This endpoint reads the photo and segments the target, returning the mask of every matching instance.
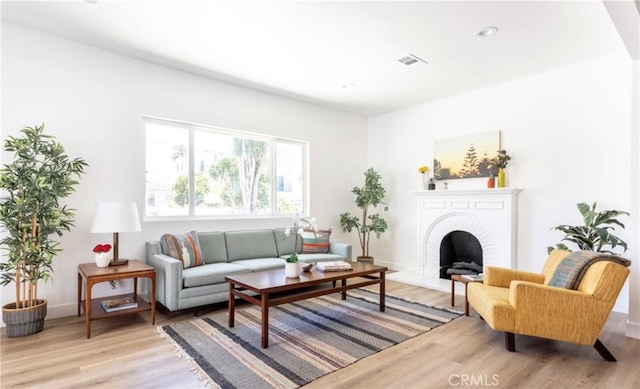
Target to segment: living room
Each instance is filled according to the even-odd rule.
[[[75,228],[60,241],[63,251],[54,263],[53,281],[40,286],[39,293],[49,299],[48,320],[76,315],[76,281],[78,264],[92,261],[92,247],[110,241],[110,236],[89,233],[96,200],[136,201],[141,212],[142,232],[121,234],[120,254],[129,258],[145,258],[144,242],[158,239],[164,232],[221,231],[286,227],[292,217],[251,219],[247,218],[161,222],[145,220],[145,146],[143,117],[157,117],[309,141],[310,213],[322,227],[333,228],[332,241],[349,242],[358,247],[356,235],[341,232],[339,214],[354,209],[351,187],[361,185],[363,171],[372,166],[381,173],[387,192],[389,230],[378,240],[371,240],[376,263],[398,271],[414,271],[418,252],[416,191],[420,189],[419,165],[432,165],[434,140],[500,130],[502,147],[514,156],[508,168],[508,186],[522,189],[518,196],[517,253],[519,270],[539,272],[546,258],[546,247],[556,243],[563,237],[551,227],[581,221],[575,204],[597,202],[600,209],[618,209],[632,212],[617,234],[631,244],[625,255],[633,261],[628,284],[622,291],[613,311],[629,315],[623,331],[631,338],[640,338],[640,294],[637,240],[639,199],[638,190],[638,57],[631,57],[623,39],[601,3],[595,2],[599,8],[597,48],[607,55],[567,62],[565,66],[539,71],[493,85],[480,86],[430,101],[374,114],[358,114],[297,99],[295,90],[278,94],[241,85],[243,81],[192,72],[43,32],[27,24],[29,12],[6,12],[8,4],[2,3],[2,138],[17,134],[22,127],[44,123],[73,156],[83,156],[89,165],[76,191],[67,201],[77,212]],[[486,187],[486,178],[448,181],[449,190]],[[107,284],[94,287],[94,294],[108,296],[112,290]],[[3,305],[13,299],[11,288],[1,288]],[[356,88],[346,88],[342,99],[350,100],[349,94],[367,95]],[[568,39],[565,45],[588,45],[593,42]],[[510,30],[505,26],[492,38],[499,38]],[[84,7],[105,5],[82,2]],[[4,164],[10,155],[2,153]],[[118,282],[118,289],[129,287]]]

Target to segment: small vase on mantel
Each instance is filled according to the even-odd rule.
[[[503,188],[506,187],[506,175],[505,170],[504,168],[500,168],[498,172],[498,186],[499,188]]]

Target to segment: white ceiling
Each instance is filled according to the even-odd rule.
[[[393,111],[621,51],[624,47],[601,1],[511,2],[394,1],[354,2],[330,1],[115,1],[99,0],[95,3],[78,1],[11,2],[3,1],[1,11],[3,21],[224,81],[367,117]],[[429,63],[405,66],[397,60],[411,52]],[[475,37],[475,32],[487,25],[500,28],[496,35],[484,38]]]

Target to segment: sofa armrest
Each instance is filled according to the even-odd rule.
[[[488,285],[505,288],[509,288],[512,281],[526,281],[538,284],[542,284],[544,281],[544,275],[530,272],[526,272],[500,267],[486,266],[484,270],[484,283]]]
[[[183,264],[181,260],[162,254],[153,254],[153,248],[148,247],[150,243],[147,243],[147,261],[149,265],[155,268],[156,272],[156,300],[162,304],[171,311],[178,311],[178,295],[183,286],[182,273]]]
[[[588,345],[593,345],[606,321],[611,309],[612,303],[606,301],[584,292],[522,281],[516,281],[511,284],[509,292],[509,302],[515,309],[516,314],[515,323],[515,332],[552,339]]]
[[[339,255],[343,257],[348,261],[351,261],[352,255],[352,245],[350,244],[344,243],[330,242],[330,253],[333,254]]]

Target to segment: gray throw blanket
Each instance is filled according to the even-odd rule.
[[[626,267],[630,267],[631,261],[622,257],[613,254],[589,251],[575,251],[566,256],[560,263],[556,269],[551,279],[547,285],[575,290],[579,284],[590,265],[598,261],[606,260],[615,262]]]

